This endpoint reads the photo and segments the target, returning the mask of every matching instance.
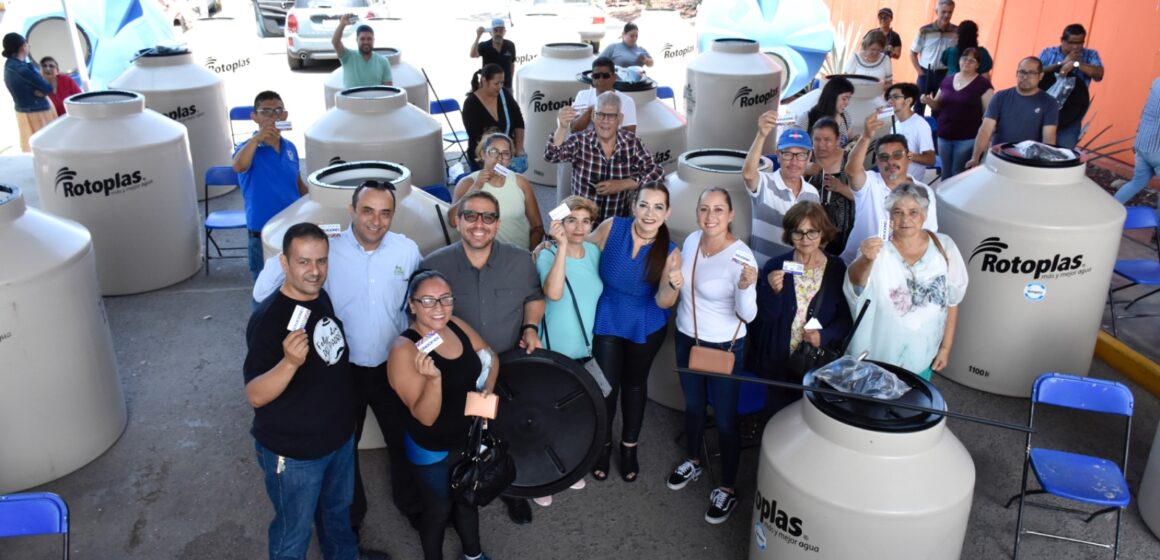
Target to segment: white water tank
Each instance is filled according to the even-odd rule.
[[[749,245],[752,222],[752,202],[741,174],[746,152],[720,149],[703,149],[685,152],[678,157],[677,171],[666,176],[666,184],[670,192],[671,213],[667,223],[671,240],[681,248],[686,237],[697,229],[696,208],[701,192],[710,187],[722,187],[729,192],[735,214],[731,229],[738,239]],[[685,403],[678,377],[674,370],[676,366],[673,327],[670,323],[670,332],[653,362],[651,373],[648,378],[648,398],[672,409],[683,410]],[[759,166],[759,172],[772,172],[773,166],[770,160],[763,157]]]
[[[204,175],[209,167],[231,165],[233,146],[223,80],[214,72],[196,63],[193,54],[186,48],[157,47],[140,53],[133,61],[133,65],[110,83],[110,88],[138,92],[145,96],[145,106],[187,127],[198,199],[205,199]],[[210,196],[219,196],[234,190],[234,186],[212,188]]]
[[[385,57],[389,61],[392,75],[392,86],[406,90],[408,102],[425,112],[429,112],[430,107],[427,83],[421,71],[412,65],[402,61],[402,56],[398,48],[374,48],[374,54]],[[324,96],[325,106],[328,110],[334,106],[336,94],[345,89],[344,84],[344,68],[340,65],[337,69],[330,73],[324,81]]]
[[[407,103],[408,95],[403,89],[391,86],[369,86],[345,90],[336,95],[336,105],[311,125],[305,132],[306,174],[338,162],[390,160],[406,166],[411,172],[410,180],[419,187],[444,183],[443,143],[440,123],[430,115]]]
[[[543,185],[551,185],[557,176],[556,164],[549,163],[543,158],[545,144],[557,126],[557,110],[573,103],[578,92],[589,87],[576,80],[576,75],[590,69],[594,58],[591,46],[583,43],[554,43],[543,46],[540,57],[526,64],[516,72],[516,82],[517,100],[523,114],[525,125],[524,143],[528,158],[528,171],[523,174],[531,181]]]
[[[1010,396],[1029,397],[1034,380],[1043,373],[1055,371],[1087,376],[1091,364],[1127,211],[1084,174],[1087,166],[1077,159],[1059,162],[1032,161],[1019,156],[1009,144],[992,149],[981,167],[953,178],[937,189],[940,232],[952,236],[967,262],[970,284],[959,310],[956,334],[948,365],[941,373],[952,380],[980,390]]]
[[[946,426],[945,417],[878,404],[807,393],[804,397],[778,412],[764,429],[749,537],[750,560],[958,560],[961,556],[974,491],[975,469],[970,453]],[[945,411],[945,403],[935,386],[902,369],[890,368],[913,388],[898,401]],[[814,386],[812,374],[802,383]]]
[[[401,164],[383,161],[355,161],[327,166],[311,173],[307,179],[308,195],[303,197],[270,219],[262,230],[264,258],[268,258],[281,252],[282,240],[286,230],[295,223],[337,224],[346,230],[351,220],[349,209],[354,188],[366,180],[389,181],[395,185],[396,207],[390,230],[405,235],[417,244],[421,253],[425,254],[458,240],[458,232],[445,222],[448,204],[420,189],[412,187],[411,170]]]
[[[781,96],[782,70],[776,62],[761,52],[756,41],[738,38],[723,38],[714,41],[710,49],[689,62],[687,68],[687,82],[684,93],[686,109],[688,144],[689,149],[720,148],[748,151],[756,134],[759,115],[769,110],[777,110]],[[776,139],[771,134],[762,153],[771,153]]]
[[[20,188],[0,186],[0,262],[8,263],[0,272],[0,382],[0,494],[21,491],[67,475],[104,453],[119,437],[127,422],[126,408],[117,373],[114,350],[97,280],[94,250],[89,232],[81,225],[26,206]]]
[[[124,295],[159,289],[186,279],[200,269],[202,232],[186,127],[145,107],[145,98],[136,92],[111,90],[74,95],[65,101],[67,112],[33,137],[31,141],[38,192],[45,211],[82,223],[91,233],[97,256],[97,269],[103,295]]]
[[[674,108],[683,106],[688,64],[698,54],[696,49],[697,37],[696,32],[691,22],[681,17],[680,12],[674,9],[645,8],[633,22],[639,27],[638,45],[646,49],[654,60],[654,66],[644,68],[646,75],[654,80],[658,85],[673,89],[675,100],[662,100]]]
[[[884,96],[885,87],[882,81],[875,77],[850,74],[826,76],[818,87],[785,106],[785,113],[795,117],[797,128],[808,130],[808,111],[816,105],[822,89],[829,80],[839,76],[849,80],[854,87],[854,92],[847,110],[850,120],[848,124],[850,136],[860,135],[864,129],[864,122],[867,117],[887,105]],[[888,134],[890,126],[880,129],[876,137]]]

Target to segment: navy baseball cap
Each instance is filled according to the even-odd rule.
[[[812,151],[812,142],[809,135],[803,129],[791,128],[782,133],[779,138],[777,146],[779,150],[791,148],[800,148]]]

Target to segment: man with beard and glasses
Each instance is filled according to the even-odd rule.
[[[373,52],[375,40],[374,31],[368,24],[359,25],[356,30],[357,52],[346,49],[342,42],[343,33],[347,25],[354,24],[358,19],[353,13],[341,17],[332,37],[332,44],[343,68],[343,87],[347,89],[362,86],[393,85],[393,80],[390,65],[387,59]]]
[[[885,203],[891,192],[900,185],[910,183],[926,190],[930,202],[924,228],[937,233],[938,225],[934,192],[928,186],[909,176],[907,172],[910,154],[906,137],[900,134],[888,134],[875,141],[875,159],[878,171],[864,169],[864,163],[872,136],[887,124],[874,113],[865,119],[865,132],[855,144],[845,168],[855,197],[855,218],[846,247],[841,256],[842,260],[848,265],[857,257],[859,247],[864,239],[878,235],[888,229],[889,217]]]
[[[996,92],[988,105],[977,134],[971,160],[967,162],[966,168],[972,168],[980,163],[983,155],[991,146],[1008,143],[1016,143],[1029,140],[1055,145],[1060,106],[1056,100],[1038,87],[1043,73],[1043,65],[1037,57],[1027,57],[1020,61],[1016,74],[1017,86]]]

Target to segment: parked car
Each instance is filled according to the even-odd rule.
[[[562,25],[578,31],[582,41],[592,44],[595,52],[599,51],[600,43],[606,32],[606,24],[604,3],[600,0],[512,0],[510,4],[511,16],[513,26],[519,26],[521,16],[534,15],[540,16],[550,14],[557,16],[565,21]]]
[[[287,11],[285,31],[288,63],[291,69],[302,69],[308,62],[316,60],[334,60],[338,58],[331,41],[335,29],[345,14],[353,13],[360,18],[358,24],[349,26],[344,31],[343,38],[352,38],[358,25],[376,19],[374,8],[379,4],[374,0],[295,0],[294,5]]]
[[[294,5],[294,0],[252,0],[258,37],[278,37],[283,36],[287,10]]]

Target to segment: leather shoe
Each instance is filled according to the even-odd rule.
[[[520,525],[524,524],[528,524],[532,522],[532,511],[528,500],[520,498],[510,498],[504,497],[503,500],[507,509],[508,514],[513,523]]]

